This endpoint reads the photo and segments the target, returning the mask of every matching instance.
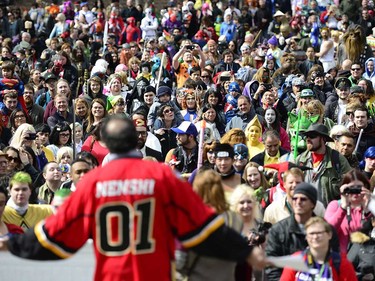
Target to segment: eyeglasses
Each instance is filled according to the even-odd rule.
[[[14,161],[12,162],[19,162],[19,159],[16,157],[7,156],[8,161],[10,162]]]
[[[293,197],[292,200],[295,201],[300,200],[301,202],[305,202],[309,199],[305,197]]]
[[[68,133],[60,133],[59,135],[62,137],[70,137],[70,134]]]
[[[321,232],[316,232],[306,233],[306,236],[311,237],[316,236],[320,237],[325,233],[328,231],[319,231]]]
[[[25,115],[15,115],[15,119],[21,119],[26,118]]]
[[[174,109],[170,108],[172,109],[167,109],[163,111],[163,114],[167,114],[175,112],[174,111]]]
[[[350,70],[355,71],[360,71],[362,69],[360,68],[353,68]]]
[[[140,137],[140,136],[143,137],[147,137],[148,133],[147,135],[147,131],[143,131],[141,132],[137,132],[137,136]]]

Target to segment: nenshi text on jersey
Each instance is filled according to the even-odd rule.
[[[114,180],[99,182],[96,185],[96,198],[105,197],[111,197],[125,195],[150,195],[154,194],[155,179],[127,179],[125,180]]]

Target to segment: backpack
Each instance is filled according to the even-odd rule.
[[[339,152],[336,150],[332,149],[331,159],[333,167],[335,168],[337,174],[340,175],[341,173],[341,165],[339,157]]]

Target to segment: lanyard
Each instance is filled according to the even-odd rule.
[[[324,263],[321,267],[319,273],[319,274],[316,279],[316,275],[314,279],[316,281],[320,281],[324,271],[326,263]]]

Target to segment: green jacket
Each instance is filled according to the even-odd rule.
[[[317,187],[318,191],[318,198],[324,205],[326,208],[330,201],[340,199],[340,187],[342,176],[346,173],[351,170],[351,166],[347,160],[343,155],[339,154],[339,163],[333,163],[332,158],[333,149],[327,146],[326,147],[326,153],[323,160],[319,166],[315,171],[313,168],[313,162],[311,152],[307,150],[298,156],[296,160],[297,164],[305,166],[312,168],[312,170],[305,171],[305,182],[308,182]]]

